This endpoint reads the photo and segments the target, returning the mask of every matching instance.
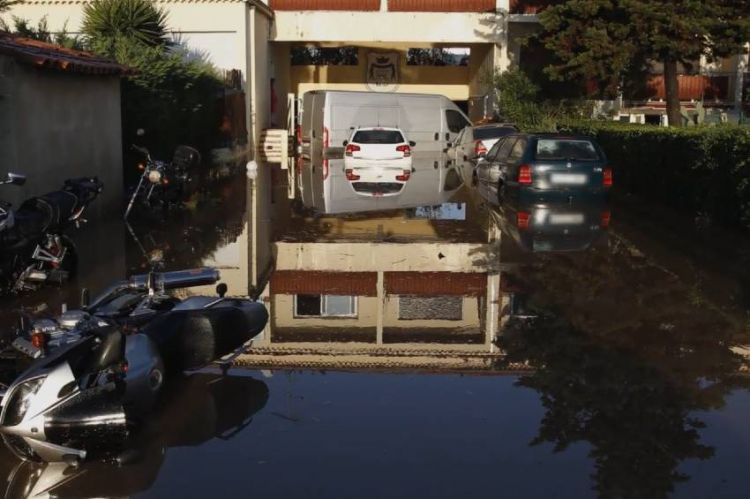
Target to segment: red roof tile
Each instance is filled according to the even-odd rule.
[[[110,60],[99,57],[89,52],[79,51],[40,41],[16,36],[6,33],[0,32],[0,55],[8,56],[22,63],[41,68],[82,74],[103,75],[119,75],[132,74],[134,70]]]

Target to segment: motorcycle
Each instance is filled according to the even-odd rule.
[[[194,296],[181,300],[169,296],[165,290],[205,284],[209,281],[217,282],[219,275],[213,268],[136,276],[125,282],[116,284],[80,311],[69,311],[42,327],[37,323],[31,333],[31,343],[20,349],[35,359],[28,368],[9,385],[0,402],[0,432],[8,448],[21,459],[80,463],[103,442],[122,439],[155,403],[165,381],[171,375],[200,368],[216,361],[224,361],[225,365],[265,328],[269,315],[262,304],[245,299],[226,298],[226,285],[217,285],[218,297]]]
[[[155,482],[171,448],[176,447],[197,447],[215,439],[230,440],[251,424],[255,415],[263,409],[269,398],[268,386],[263,381],[245,376],[223,376],[219,374],[202,372],[178,378],[165,390],[164,403],[156,409],[142,429],[123,442],[111,442],[97,460],[74,468],[65,462],[40,463],[24,461],[1,460],[7,469],[0,469],[7,478],[4,497],[127,497],[148,491]]]
[[[0,293],[5,294],[33,290],[45,282],[64,282],[76,270],[77,258],[74,245],[65,232],[71,224],[77,227],[86,222],[83,216],[86,208],[102,192],[102,183],[95,177],[80,177],[66,180],[62,189],[24,201],[17,210],[13,210],[9,203],[0,202]],[[27,177],[10,172],[1,184],[23,185]]]
[[[160,204],[164,209],[171,204],[182,201],[186,193],[188,184],[191,179],[190,174],[201,162],[200,153],[194,148],[183,145],[177,147],[171,162],[156,160],[152,158],[148,149],[132,144],[132,149],[143,155],[144,161],[139,163],[138,167],[142,172],[138,182],[130,198],[123,218],[127,219],[135,204],[140,199],[147,207],[153,207]]]

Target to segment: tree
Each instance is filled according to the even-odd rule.
[[[669,125],[682,125],[678,91],[678,64],[689,66],[704,56],[711,60],[743,52],[750,37],[750,0],[570,0],[547,9],[539,16],[543,29],[538,37],[562,62],[547,67],[548,74],[557,80],[572,77],[594,78],[606,90],[620,89],[628,76],[645,72],[652,62],[663,63]]]
[[[4,12],[10,9],[10,7],[11,7],[16,4],[21,3],[22,0],[0,0],[0,13]]]
[[[169,44],[167,29],[167,16],[165,11],[157,6],[150,0],[96,0],[84,6],[84,19],[82,27],[82,31],[92,49],[101,54],[113,56],[119,40],[124,39],[142,44],[148,47],[162,47]]]

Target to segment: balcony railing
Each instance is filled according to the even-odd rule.
[[[286,11],[319,10],[360,11],[378,11],[380,8],[380,0],[270,0],[270,6],[273,10]]]
[[[561,3],[561,0],[510,0],[509,5],[509,12],[512,14],[537,14],[549,6]]]
[[[723,73],[725,74],[703,75],[678,75],[679,100],[684,101],[700,100],[707,101],[729,101],[734,99],[734,95],[730,95],[730,89],[732,86],[732,81],[735,77],[735,73]],[[665,84],[663,75],[652,75],[649,79],[646,86],[648,94],[647,97],[651,100],[664,100],[666,97]]]
[[[413,12],[495,12],[496,4],[495,0],[388,0],[388,11]]]

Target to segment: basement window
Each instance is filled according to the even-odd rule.
[[[291,48],[291,65],[296,66],[307,66],[311,65],[318,66],[354,66],[358,65],[358,48],[349,46],[343,47],[296,46]]]
[[[463,297],[455,296],[421,297],[417,296],[399,296],[399,320],[443,320],[460,321],[463,317],[462,311]]]
[[[295,295],[295,317],[303,318],[306,317],[357,317],[356,302],[356,297],[352,296],[326,295]]]
[[[458,47],[453,48],[416,48],[408,49],[407,54],[407,65],[414,66],[468,66],[470,57],[470,48]]]

